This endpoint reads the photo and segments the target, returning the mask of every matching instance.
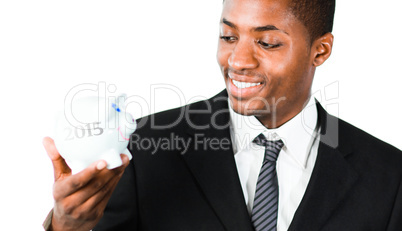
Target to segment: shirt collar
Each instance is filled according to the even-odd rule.
[[[232,139],[235,143],[234,148],[235,153],[249,146],[255,137],[262,133],[266,136],[268,140],[277,140],[281,139],[284,143],[284,148],[285,153],[290,155],[302,168],[306,168],[307,161],[310,153],[310,150],[317,135],[317,126],[318,114],[315,99],[311,96],[303,110],[290,120],[278,128],[273,129],[269,129],[262,125],[258,119],[254,116],[246,116],[238,114],[232,109],[229,102],[230,119]]]

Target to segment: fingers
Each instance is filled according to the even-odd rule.
[[[45,137],[43,140],[43,144],[48,155],[52,162],[54,170],[54,175],[55,181],[65,175],[71,175],[71,170],[59,153],[56,148],[54,141],[49,137]]]
[[[120,154],[121,160],[122,158],[123,165],[116,169],[122,168],[120,167],[123,167],[123,172],[125,168],[129,165],[130,161],[128,156],[124,154]]]
[[[123,163],[124,164],[120,167],[112,170],[115,171],[116,177],[112,178],[107,184],[105,188],[103,188],[96,193],[100,194],[96,196],[88,199],[83,205],[85,207],[89,207],[94,206],[98,207],[103,208],[102,211],[106,206],[114,190],[122,176],[126,167],[128,166],[129,162],[129,158],[125,155],[121,155]]]
[[[90,208],[95,207],[97,211],[101,211],[92,215],[95,216],[99,216],[101,217],[106,206],[112,194],[118,183],[121,176],[116,180],[112,180],[108,182],[107,189],[109,190],[104,189],[101,191],[95,196],[86,201],[82,206],[83,209],[87,209]]]
[[[105,207],[122,175],[123,175],[125,169],[129,163],[128,157],[121,155],[124,165],[114,169],[109,170],[105,168],[101,170],[96,170],[99,171],[90,177],[87,174],[91,172],[90,170],[95,171],[97,163],[94,163],[88,171],[79,173],[82,178],[74,183],[80,182],[81,186],[76,186],[78,187],[74,192],[70,190],[69,195],[63,195],[64,189],[61,187],[67,185],[67,179],[60,181],[62,185],[58,185],[58,192],[59,196],[55,196],[56,201],[55,208],[58,208],[59,213],[64,214],[74,220],[87,220],[91,221],[98,220],[102,215]],[[68,177],[69,179],[78,175],[79,174]]]
[[[88,187],[94,190],[98,190],[100,188],[111,179],[122,174],[129,163],[129,158],[125,155],[121,155],[121,160],[122,158],[123,165],[117,168],[110,170],[106,168],[107,163],[103,160],[98,161],[92,164],[81,172],[77,174],[70,177],[69,179],[71,188],[67,189],[67,191],[71,191],[73,193],[81,188]]]
[[[54,192],[54,196],[56,200],[62,198],[67,197],[72,194],[77,197],[77,202],[79,203],[83,202],[98,191],[103,188],[105,184],[114,178],[120,179],[120,177],[129,163],[128,157],[124,155],[121,156],[123,163],[123,165],[117,168],[110,170],[106,168],[106,163],[103,159],[92,164],[88,167],[82,171],[78,173],[60,181],[55,183]]]
[[[87,220],[95,220],[101,217],[108,201],[110,198],[121,176],[110,179],[103,187],[97,189],[97,191],[85,200],[80,202],[74,193],[74,200],[67,200],[68,202],[64,205],[65,209],[65,213],[77,219],[83,218]]]
[[[100,160],[93,163],[88,167],[77,174],[71,175],[69,177],[55,182],[53,194],[54,194],[55,200],[66,197],[76,192],[85,186],[98,177],[99,173],[103,171],[106,167],[106,163],[104,160]],[[99,179],[96,183],[100,183]],[[107,178],[103,180],[108,180]]]

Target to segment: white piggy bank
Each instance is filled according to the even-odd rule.
[[[56,147],[74,173],[81,171],[95,161],[102,159],[106,161],[108,169],[112,169],[122,165],[120,154],[125,154],[131,159],[132,157],[127,148],[130,136],[136,130],[136,123],[131,114],[124,112],[125,106],[124,101],[125,95],[121,95],[117,99],[110,99],[100,98],[95,96],[82,98],[65,105],[64,112],[60,113],[56,121],[55,142]]]

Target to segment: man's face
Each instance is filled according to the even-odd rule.
[[[315,68],[312,64],[311,49],[307,28],[287,10],[287,0],[226,0],[223,7],[220,29],[220,37],[217,56],[224,78],[232,107],[238,113],[246,115],[255,115],[265,126],[272,127],[279,126],[300,112],[309,95]]]

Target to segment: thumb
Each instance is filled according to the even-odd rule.
[[[54,140],[49,137],[45,137],[43,140],[43,144],[48,155],[52,162],[54,170],[54,175],[55,181],[64,176],[65,175],[71,175],[71,170],[67,164],[66,163],[64,159],[59,153],[55,145]]]

